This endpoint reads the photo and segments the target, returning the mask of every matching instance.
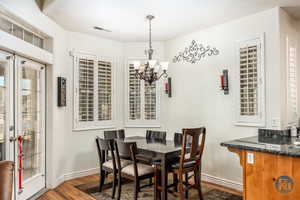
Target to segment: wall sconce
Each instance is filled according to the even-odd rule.
[[[220,77],[221,81],[221,90],[223,90],[225,95],[228,95],[229,93],[229,86],[228,75],[228,71],[226,68],[224,71],[223,69],[223,73]]]
[[[57,101],[58,99],[57,105],[58,103],[58,107],[65,107],[66,105],[66,78],[62,77],[57,77],[57,82],[58,92],[57,97],[58,97]]]
[[[171,81],[171,77],[168,77],[168,78],[164,85],[165,93],[169,96],[167,97],[172,97],[172,92]]]

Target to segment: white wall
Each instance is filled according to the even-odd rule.
[[[266,96],[266,121],[267,127],[271,127],[271,118],[281,118],[280,102],[281,92],[277,89],[280,87],[279,42],[278,8],[270,10],[259,13],[201,31],[192,33],[166,42],[165,51],[166,59],[171,62],[173,57],[190,45],[191,41],[194,40],[205,45],[209,45],[220,50],[220,55],[206,58],[195,64],[181,63],[172,63],[169,68],[169,75],[172,79],[173,94],[172,98],[166,100],[162,106],[165,112],[163,122],[169,134],[179,131],[184,127],[197,127],[204,125],[207,129],[207,138],[203,162],[203,172],[212,176],[240,183],[242,182],[242,170],[240,166],[238,156],[230,152],[225,148],[220,146],[221,142],[244,137],[257,135],[257,128],[253,127],[241,127],[235,126],[235,117],[237,106],[234,92],[235,88],[235,75],[238,69],[236,62],[236,41],[265,33],[265,46]],[[224,95],[220,88],[219,78],[223,69],[229,69],[229,80],[230,88],[229,95]]]
[[[298,29],[297,31],[297,22],[287,14],[285,10],[281,9],[280,10],[279,14],[280,36],[280,58],[281,74],[281,78],[282,84],[281,85],[282,97],[281,95],[282,102],[281,106],[282,114],[282,123],[284,127],[288,126],[287,115],[287,70],[288,66],[287,47],[287,39],[288,37],[290,43],[298,43],[298,52],[299,50],[299,41],[300,33]],[[298,101],[300,96],[299,95],[300,91],[300,87],[298,87],[299,92],[298,95]],[[298,77],[300,77],[300,68],[298,67],[299,68],[298,73]],[[300,82],[298,80],[298,86]],[[297,121],[297,119],[294,120]],[[299,109],[298,112],[299,114]]]
[[[73,131],[73,78],[73,57],[67,55],[68,64],[65,66],[68,72],[66,75],[68,82],[68,86],[67,107],[63,109],[68,117],[59,123],[65,123],[67,130],[64,134],[66,138],[64,155],[65,153],[65,161],[62,163],[65,170],[66,178],[79,175],[86,170],[95,169],[86,173],[99,172],[95,168],[98,166],[98,159],[95,142],[95,137],[102,134],[104,130]],[[124,80],[123,71],[123,44],[119,42],[92,36],[85,34],[72,32],[68,32],[67,35],[68,50],[71,51],[89,54],[104,57],[109,57],[116,58],[119,62],[120,65],[113,66],[115,71],[116,78],[115,85],[115,89],[113,92],[115,96],[115,109],[116,116],[114,128],[123,128],[123,78]]]

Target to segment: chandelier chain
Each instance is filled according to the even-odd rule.
[[[149,46],[151,50],[152,48],[152,33],[151,35],[152,29],[151,19],[152,21],[151,17],[149,20]]]

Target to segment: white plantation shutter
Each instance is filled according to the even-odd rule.
[[[156,82],[153,82],[151,85],[147,82],[144,83],[145,87],[144,93],[145,97],[144,110],[145,120],[156,120],[156,86]]]
[[[113,115],[113,64],[114,62],[103,59],[99,60],[96,56],[90,56],[86,55],[76,54],[74,57],[74,115],[74,129],[77,130],[93,129],[104,128],[110,128],[114,126]]]
[[[257,82],[258,84],[257,76],[258,78],[257,65],[257,58],[258,48],[260,48],[256,45],[250,45],[252,46],[248,46],[241,48],[240,49],[240,114],[243,115],[250,116],[257,115],[258,113],[258,98],[257,100],[258,94],[257,88],[258,86]]]
[[[242,125],[259,126],[263,126],[265,122],[264,101],[264,66],[263,37],[259,37],[250,40],[239,42],[238,51],[238,70],[239,68],[238,79],[239,83],[238,96],[239,101],[238,102],[238,119],[237,124]]]
[[[112,73],[111,64],[110,62],[98,61],[98,120],[112,120]]]
[[[79,121],[93,121],[94,119],[94,60],[81,58],[80,60],[79,58],[79,96],[78,94],[79,102]]]
[[[141,81],[136,78],[133,64],[130,64],[129,67],[129,76],[128,80],[129,80],[128,84],[129,92],[129,119],[132,120],[140,120],[141,118]]]
[[[297,122],[298,103],[297,102],[298,98],[297,97],[298,94],[297,89],[298,91],[297,82],[297,53],[296,42],[291,41],[287,37],[287,118],[288,124],[291,124]]]

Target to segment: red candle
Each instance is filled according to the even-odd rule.
[[[221,87],[224,87],[224,76],[223,75],[219,76],[221,77]]]
[[[167,92],[169,90],[168,83],[165,83],[165,91]]]

